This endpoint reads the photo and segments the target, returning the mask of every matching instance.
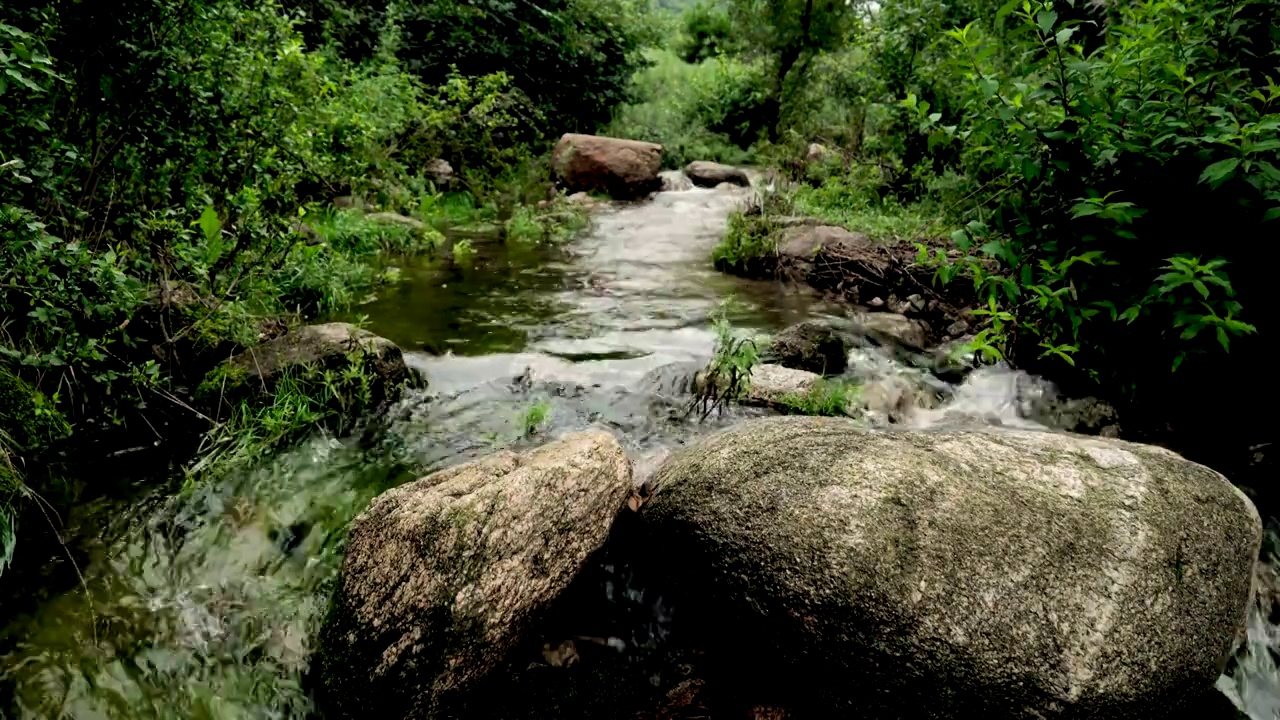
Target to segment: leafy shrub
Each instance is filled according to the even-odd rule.
[[[758,350],[754,340],[736,335],[725,314],[721,312],[714,320],[716,339],[713,357],[699,377],[697,392],[688,409],[690,413],[697,411],[703,420],[716,410],[722,411],[727,404],[743,396],[749,388],[751,373],[759,358]]]
[[[669,51],[656,51],[650,54],[653,64],[635,76],[632,92],[639,102],[619,107],[605,134],[664,144],[664,163],[669,167],[681,167],[694,160],[709,160],[742,165],[748,158],[747,149],[757,137],[760,129],[756,111],[763,96],[758,68],[732,59],[721,57],[694,64],[685,63]]]
[[[682,16],[683,34],[677,44],[677,52],[685,62],[694,64],[726,54],[735,48],[736,37],[731,19],[726,8],[715,3],[703,1],[696,4],[685,10]]]
[[[756,276],[772,272],[777,240],[780,232],[769,215],[750,215],[736,211],[729,217],[728,228],[724,237],[712,250],[712,259],[716,269],[746,276]]]
[[[607,119],[613,106],[625,99],[629,78],[642,63],[641,45],[654,37],[641,3],[630,0],[554,0],[537,3],[474,3],[463,0],[412,0],[408,2],[373,0],[340,3],[335,0],[293,0],[307,15],[306,33],[315,41],[333,39],[348,60],[365,61],[376,55],[390,32],[396,39],[392,52],[401,65],[431,88],[443,85],[452,77],[479,77],[505,72],[517,92],[527,98],[542,120],[532,129],[540,133],[594,130],[597,123]]]
[[[948,67],[966,82],[956,88],[959,112],[950,120],[915,98],[906,99],[931,147],[956,146],[965,175],[985,213],[953,236],[962,250],[1001,261],[1001,272],[986,272],[970,262],[972,281],[993,306],[989,339],[1004,352],[1033,352],[1042,357],[1112,369],[1130,382],[1144,371],[1176,369],[1187,360],[1230,348],[1233,339],[1256,330],[1241,314],[1261,289],[1247,264],[1228,277],[1229,258],[1253,258],[1280,220],[1280,89],[1263,72],[1276,57],[1276,41],[1259,35],[1259,23],[1272,22],[1280,11],[1257,2],[1226,6],[1157,2],[1117,8],[1106,43],[1089,53],[1082,24],[1062,21],[1051,2],[1006,5],[1008,51],[976,23],[946,33],[955,50]],[[1234,244],[1213,248],[1228,257],[1205,254],[1204,237],[1225,232]],[[1132,354],[1135,341],[1159,351]]]

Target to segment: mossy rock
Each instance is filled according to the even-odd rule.
[[[284,335],[242,352],[210,371],[197,389],[197,398],[207,407],[230,406],[246,400],[270,398],[283,378],[290,375],[317,380],[327,371],[344,372],[355,362],[369,379],[370,405],[381,406],[395,400],[404,387],[421,384],[421,379],[405,364],[402,350],[389,340],[346,323],[327,323],[300,327]]]
[[[71,431],[70,425],[43,393],[6,369],[0,368],[0,430],[7,435],[15,450],[24,451],[38,450],[68,436]]]

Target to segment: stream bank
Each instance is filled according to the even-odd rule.
[[[305,716],[316,711],[307,679],[313,643],[340,565],[349,522],[380,492],[442,468],[507,447],[529,448],[566,431],[603,427],[617,435],[642,476],[673,449],[766,410],[733,406],[700,422],[688,415],[690,370],[702,366],[715,350],[712,319],[722,311],[743,333],[772,334],[803,320],[844,322],[847,307],[812,290],[722,275],[707,260],[729,212],[746,198],[745,190],[692,190],[659,194],[650,202],[611,206],[600,211],[591,230],[569,244],[518,248],[477,239],[472,263],[452,266],[404,261],[399,281],[353,312],[368,317],[367,328],[403,347],[407,363],[428,378],[428,388],[408,392],[375,431],[352,439],[317,436],[253,467],[176,497],[142,491],[125,501],[105,499],[72,515],[68,535],[80,538],[85,589],[74,581],[48,590],[50,596],[0,631],[0,688],[12,698],[1,706],[14,718],[91,717]],[[1022,374],[992,369],[956,387],[947,405],[952,423],[975,417],[1023,425],[1026,394],[1044,385]],[[519,681],[530,696],[548,699],[562,689],[600,689],[586,677],[634,668],[633,656],[587,651],[576,675],[556,674],[549,664]],[[638,702],[693,688],[684,678],[655,689],[642,674],[630,674],[633,683],[597,701],[634,693]],[[582,586],[642,589],[622,568],[590,570]],[[923,374],[888,354],[868,352],[860,362],[888,373]],[[542,421],[529,429],[530,409],[542,406]],[[609,659],[593,666],[588,654]]]

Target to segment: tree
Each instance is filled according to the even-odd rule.
[[[697,63],[730,51],[734,46],[734,30],[732,20],[724,7],[718,4],[706,2],[701,2],[687,9],[683,14],[684,36],[679,44],[678,52],[686,62]]]
[[[770,135],[777,138],[785,104],[802,80],[810,63],[820,54],[840,47],[853,27],[860,4],[850,0],[733,0],[732,16],[747,53],[762,56],[771,67],[772,86],[770,99],[765,108]]]

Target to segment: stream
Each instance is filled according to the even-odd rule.
[[[710,358],[714,345],[713,318],[722,311],[740,333],[768,334],[808,318],[844,324],[849,310],[805,289],[723,275],[712,269],[708,254],[746,190],[694,190],[660,193],[650,202],[611,206],[596,213],[591,229],[565,245],[511,246],[476,240],[477,255],[466,265],[404,260],[398,282],[373,296],[348,317],[404,347],[408,363],[428,379],[428,388],[406,394],[377,429],[351,439],[319,435],[253,468],[173,494],[159,491],[102,499],[75,509],[64,535],[76,538],[83,580],[56,589],[0,630],[0,718],[286,718],[315,714],[306,680],[309,652],[341,564],[346,526],[378,493],[436,470],[502,448],[534,445],[565,431],[601,425],[617,434],[644,476],[673,448],[764,410],[735,407],[702,421],[687,413],[689,372]],[[1236,677],[1219,683],[1258,720],[1280,717],[1274,655],[1280,636],[1257,611]],[[1027,424],[1017,396],[1040,382],[1017,372],[978,370],[948,396],[946,418],[996,418],[1006,424]],[[923,373],[883,355],[861,358],[879,373]],[[524,418],[535,405],[548,410],[545,423],[528,438]]]

